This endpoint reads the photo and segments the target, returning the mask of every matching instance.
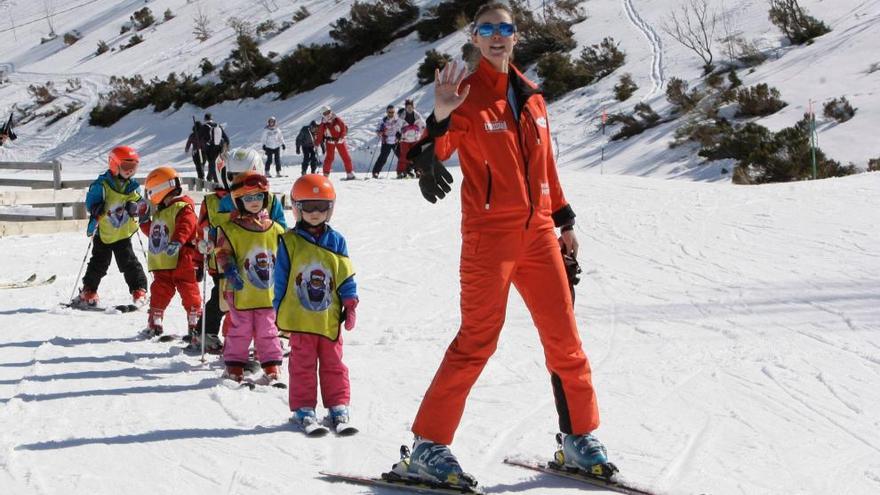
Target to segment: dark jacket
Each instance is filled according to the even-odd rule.
[[[297,136],[295,142],[296,148],[296,152],[299,153],[302,148],[315,146],[315,137],[314,133],[310,130],[310,126],[307,125],[302,127]],[[324,143],[322,141],[321,146],[322,152],[326,152]]]

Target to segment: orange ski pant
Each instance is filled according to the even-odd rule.
[[[591,370],[576,328],[571,296],[558,242],[553,227],[511,232],[466,232],[463,237],[460,269],[461,289],[461,327],[446,353],[422,402],[412,428],[414,434],[440,444],[451,444],[464,410],[467,395],[494,351],[504,322],[509,290],[512,283],[522,296],[536,326],[544,351],[545,363],[549,372],[559,420],[560,432],[585,435],[599,426],[597,399],[591,381]]]
[[[339,155],[342,159],[344,168],[347,173],[351,173],[353,171],[352,162],[345,143],[341,142],[332,143],[328,142],[326,145],[326,152],[323,167],[323,173],[326,175],[330,173],[334,160],[336,151],[338,151]]]

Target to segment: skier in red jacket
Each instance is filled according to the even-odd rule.
[[[475,480],[463,470],[449,448],[463,412],[467,396],[496,347],[505,316],[509,290],[513,285],[523,298],[537,328],[543,348],[559,420],[557,460],[568,466],[609,476],[614,467],[608,463],[604,447],[591,433],[600,425],[597,401],[591,380],[591,370],[579,336],[560,246],[576,257],[578,245],[573,229],[575,215],[562,192],[552,151],[547,110],[539,89],[509,63],[517,37],[513,13],[506,3],[489,3],[478,9],[472,28],[472,42],[482,54],[476,71],[465,78],[465,70],[452,63],[436,74],[434,111],[427,121],[429,137],[417,144],[409,154],[421,173],[419,181],[423,196],[432,203],[451,191],[452,177],[441,164],[457,150],[464,178],[462,187],[461,325],[424,397],[412,427],[415,439],[411,457],[395,465],[395,474],[465,488],[475,485]]]
[[[323,167],[323,172],[324,176],[329,176],[335,156],[335,152],[338,152],[342,160],[347,175],[345,180],[355,179],[352,163],[348,150],[345,143],[345,138],[347,134],[347,127],[343,120],[333,113],[330,107],[325,105],[321,108],[322,120],[316,133],[315,146],[319,146],[323,143],[326,143],[326,152]]]

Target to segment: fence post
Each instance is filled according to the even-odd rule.
[[[61,177],[61,164],[59,160],[56,159],[52,161],[53,167],[53,189],[57,191],[61,189],[62,184]],[[64,220],[64,207],[62,203],[58,203],[55,207],[55,213],[56,219],[60,220]]]

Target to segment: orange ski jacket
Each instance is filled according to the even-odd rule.
[[[434,137],[436,158],[446,161],[457,149],[463,175],[462,194],[462,229],[499,230],[538,228],[551,224],[560,227],[573,225],[575,214],[565,199],[558,177],[552,146],[546,106],[539,89],[511,65],[508,73],[498,73],[487,60],[482,57],[477,70],[465,79],[461,86],[471,85],[467,99],[444,121],[438,123],[433,113],[427,121],[429,136]]]

